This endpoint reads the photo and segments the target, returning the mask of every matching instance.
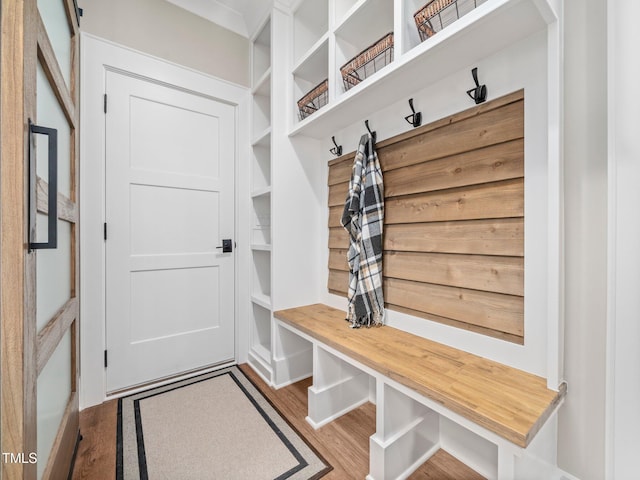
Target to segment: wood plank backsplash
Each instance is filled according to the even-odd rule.
[[[377,144],[385,184],[384,291],[387,308],[522,344],[524,340],[524,92],[522,90],[440,120]],[[329,292],[345,296],[347,291],[348,269],[346,258],[349,237],[340,223],[355,151],[330,162],[328,179],[329,235]]]

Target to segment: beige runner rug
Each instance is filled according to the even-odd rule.
[[[262,480],[297,480],[318,479],[332,469],[283,418],[239,369],[232,367],[226,369],[140,393],[120,399],[118,409],[117,480],[154,480],[158,479],[201,480]]]

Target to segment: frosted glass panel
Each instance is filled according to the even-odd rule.
[[[71,33],[66,12],[64,0],[38,0],[38,9],[43,20],[47,33],[63,75],[67,86],[70,86],[71,70]]]
[[[38,332],[65,303],[70,298],[71,288],[71,224],[62,220],[58,220],[58,247],[55,249],[37,250],[36,271],[37,292],[36,299],[36,310],[37,326]],[[47,238],[47,216],[39,213],[36,220],[37,230],[36,242],[44,242]]]
[[[51,357],[39,376],[37,382],[37,452],[38,458],[37,467],[38,479],[42,478],[50,453],[64,414],[65,409],[70,398],[71,390],[71,351],[72,345],[70,331],[67,331]]]
[[[70,191],[71,179],[70,175],[71,161],[71,128],[40,63],[38,63],[37,72],[37,124],[44,127],[55,128],[58,132],[58,192],[70,198]],[[35,135],[37,163],[37,174],[48,183],[48,142],[45,135]]]

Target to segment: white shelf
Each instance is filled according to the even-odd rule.
[[[258,305],[268,310],[271,310],[271,298],[268,296],[264,294],[258,293],[253,293],[251,296],[251,301],[257,305]]]
[[[290,131],[289,136],[304,135],[315,138],[322,139],[387,106],[405,98],[407,92],[418,91],[446,77],[547,27],[555,19],[553,9],[544,0],[489,0],[451,25],[403,55],[398,55],[393,63],[343,94],[313,115],[301,121]],[[356,4],[350,12],[347,20],[367,3],[375,0],[368,0]]]
[[[252,141],[251,146],[264,146],[266,147],[270,145],[271,126],[269,126],[259,133]]]
[[[252,95],[270,96],[270,88],[271,68],[269,67],[264,73],[257,81],[251,91]]]
[[[276,33],[272,27],[274,19],[270,16],[259,30],[252,42],[253,61],[252,80],[252,155],[250,167],[251,183],[250,191],[251,215],[250,233],[251,281],[250,291],[251,305],[249,350],[248,361],[259,375],[270,385],[272,376],[271,357],[271,284],[272,279],[271,256],[271,224],[272,118],[272,90],[274,86],[274,70],[272,66],[272,39]]]
[[[271,193],[271,187],[269,186],[265,186],[265,187],[254,189],[251,194],[251,198],[256,198],[261,196],[266,195]]]

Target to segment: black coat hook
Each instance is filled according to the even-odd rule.
[[[486,85],[480,85],[478,79],[477,71],[477,67],[474,67],[471,72],[476,86],[467,91],[468,96],[475,101],[475,104],[479,104],[485,102],[487,97],[487,89]]]
[[[376,141],[377,133],[374,131],[372,132],[369,125],[369,121],[367,120],[365,120],[365,125],[367,130],[371,136],[374,144]]]
[[[411,124],[415,128],[421,126],[422,122],[422,117],[421,112],[416,112],[414,108],[413,102],[413,98],[412,98],[410,99],[409,100],[409,105],[411,109],[412,112],[413,113],[404,117],[407,122]]]
[[[332,136],[332,141],[334,145],[334,147],[329,150],[333,155],[338,156],[338,157],[342,155],[342,146],[337,144],[335,138],[335,136]]]

